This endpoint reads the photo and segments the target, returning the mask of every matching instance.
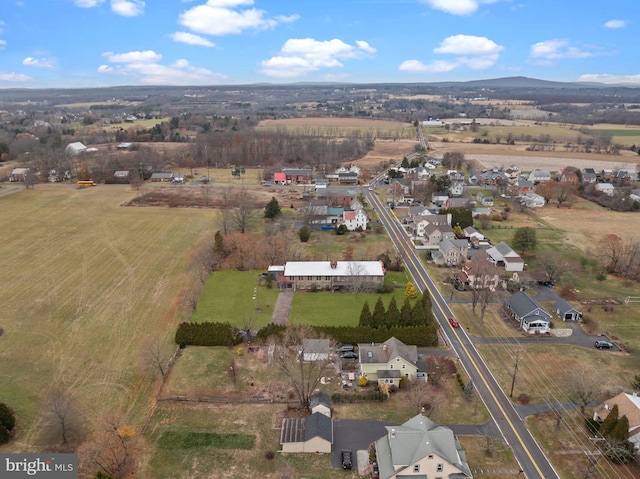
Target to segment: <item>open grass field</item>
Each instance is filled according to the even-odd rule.
[[[19,436],[3,450],[37,450],[39,404],[51,387],[59,387],[74,396],[89,431],[92,419],[113,410],[131,414],[140,421],[148,410],[152,373],[140,365],[147,339],[158,339],[168,348],[172,341],[177,319],[184,316],[179,300],[182,290],[190,286],[192,279],[187,275],[188,253],[209,230],[214,211],[155,208],[127,208],[119,206],[137,194],[128,187],[112,186],[78,189],[71,185],[39,185],[33,190],[25,190],[0,198],[2,239],[1,244],[3,286],[0,290],[0,326],[5,332],[0,338],[0,400],[17,410]]]
[[[415,129],[412,124],[389,120],[379,120],[363,118],[335,118],[308,117],[304,118],[298,118],[271,120],[264,120],[259,123],[257,130],[280,130],[295,134],[338,138],[354,136],[370,136],[377,138],[412,139],[416,137]]]

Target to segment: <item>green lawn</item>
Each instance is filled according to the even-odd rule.
[[[204,433],[165,431],[158,440],[159,447],[163,449],[197,449],[201,448],[218,449],[239,449],[250,450],[255,447],[255,436],[243,434],[226,434]]]
[[[368,302],[372,313],[379,296],[381,296],[386,309],[392,297],[395,297],[399,310],[404,302],[404,287],[408,281],[404,273],[387,272],[385,281],[394,283],[402,287],[394,289],[394,293],[381,295],[374,293],[331,293],[327,292],[309,293],[301,292],[295,294],[288,319],[292,323],[315,325],[342,326],[357,326],[364,302]]]
[[[271,322],[274,306],[277,301],[278,289],[258,285],[258,276],[265,271],[235,271],[226,270],[213,272],[207,281],[198,302],[197,308],[190,321],[197,322],[211,321],[216,322],[227,322],[233,326],[243,328],[249,325],[255,328],[260,328]]]

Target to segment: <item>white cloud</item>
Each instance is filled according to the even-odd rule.
[[[111,0],[111,8],[113,12],[119,15],[127,17],[131,17],[141,15],[144,13],[145,2],[141,0]]]
[[[465,67],[476,70],[489,68],[495,64],[499,58],[499,54],[504,48],[486,37],[482,37],[466,35],[456,35],[445,38],[438,47],[432,51],[437,54],[444,54],[453,55],[456,57],[449,60],[436,60],[426,64],[418,60],[413,59],[402,62],[399,67],[399,71],[412,72],[419,72],[438,73],[449,72],[456,68]]]
[[[75,0],[74,2],[76,6],[84,8],[91,8],[99,5],[103,3],[105,1],[103,0]]]
[[[41,68],[49,69],[55,67],[52,61],[45,58],[41,58],[27,57],[23,60],[22,64],[26,66]]]
[[[455,35],[445,38],[440,44],[440,46],[434,49],[434,53],[443,54],[468,55],[493,55],[505,49],[486,37],[481,37],[469,35]]]
[[[4,49],[6,47],[7,43],[5,40],[0,40],[0,50]]]
[[[599,74],[584,74],[579,77],[577,81],[586,82],[595,82],[611,84],[619,84],[640,85],[640,74],[632,75],[621,75]]]
[[[8,72],[0,71],[0,82],[25,82],[33,80],[33,78],[26,75],[13,72]]]
[[[118,64],[116,65],[103,64],[96,70],[100,73],[118,75],[131,78],[134,83],[161,85],[173,84],[178,85],[202,85],[218,83],[226,78],[224,75],[218,74],[205,69],[192,66],[187,60],[179,59],[171,65],[163,65],[159,63],[162,56],[152,51],[134,51],[125,53],[117,54],[110,52],[103,53],[109,62]]]
[[[106,52],[101,55],[105,57],[112,63],[153,63],[159,61],[162,57],[161,55],[151,50],[147,50],[145,51],[135,51],[118,54],[111,52]]]
[[[338,39],[334,39],[327,41],[320,41],[310,38],[304,39],[290,39],[286,41],[278,55],[261,62],[261,73],[270,76],[280,78],[289,78],[302,76],[308,73],[317,71],[324,68],[339,68],[343,66],[342,62],[346,60],[366,58],[377,51],[365,41],[357,41],[355,46],[350,45]]]
[[[425,64],[417,60],[405,60],[399,67],[399,71],[412,72],[439,73],[448,72],[459,66],[457,62],[452,62],[437,60],[429,64]]]
[[[280,23],[288,23],[299,19],[298,15],[272,17],[268,18],[264,10],[253,8],[240,9],[240,7],[253,5],[253,0],[209,0],[204,4],[193,7],[180,14],[179,19],[180,24],[195,32],[204,34],[217,35],[237,34],[248,29],[272,29]]]
[[[488,4],[495,3],[501,0],[422,0],[436,10],[455,15],[468,15],[476,12],[481,4]]]
[[[624,28],[626,25],[626,21],[622,20],[610,20],[606,22],[602,25],[606,28],[615,29]]]
[[[186,32],[176,32],[168,36],[177,42],[193,45],[196,45],[208,47],[213,47],[216,45],[207,39],[201,36]]]
[[[585,58],[593,56],[593,53],[579,48],[575,46],[570,45],[569,41],[562,39],[554,39],[536,43],[531,46],[530,57],[540,59],[544,61],[566,59],[574,59]]]

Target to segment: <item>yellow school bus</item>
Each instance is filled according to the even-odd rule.
[[[92,180],[81,180],[77,182],[77,185],[80,187],[85,187],[96,186],[97,184]]]

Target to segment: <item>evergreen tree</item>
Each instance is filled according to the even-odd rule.
[[[629,421],[625,414],[619,418],[614,427],[607,436],[614,441],[624,442],[628,439],[629,431]]]
[[[223,234],[218,230],[215,234],[214,241],[214,251],[217,256],[221,258],[224,258],[226,254]]]
[[[400,311],[400,325],[404,327],[408,326],[412,324],[412,308],[410,303],[409,298],[405,297],[405,299]]]
[[[389,304],[388,308],[387,308],[385,325],[388,327],[394,327],[400,325],[400,312],[397,306],[397,303],[395,297],[392,297]]]
[[[382,301],[382,297],[378,295],[378,299],[374,307],[372,318],[372,322],[371,326],[374,328],[377,328],[386,324],[386,313],[384,305]]]
[[[280,205],[275,197],[272,198],[265,207],[264,212],[264,218],[273,219],[280,215],[281,211]]]
[[[533,250],[537,245],[537,238],[535,229],[528,227],[523,227],[517,229],[514,234],[512,240],[512,244],[515,249],[520,251],[523,256],[526,250]]]
[[[434,315],[433,315],[431,298],[428,290],[425,290],[422,296],[420,301],[423,308],[424,322],[418,326],[424,325],[428,327],[436,323]]]
[[[360,314],[359,325],[361,327],[371,327],[372,325],[372,314],[369,306],[368,301],[365,301]]]
[[[298,232],[299,237],[301,242],[305,243],[309,241],[311,234],[311,230],[308,225],[304,225]]]
[[[411,326],[424,326],[425,322],[425,316],[423,307],[421,301],[416,301],[412,309],[411,322]]]
[[[615,427],[618,421],[618,417],[619,413],[617,405],[614,405],[607,416],[604,420],[599,429],[599,433],[604,437],[608,437],[608,436]]]

